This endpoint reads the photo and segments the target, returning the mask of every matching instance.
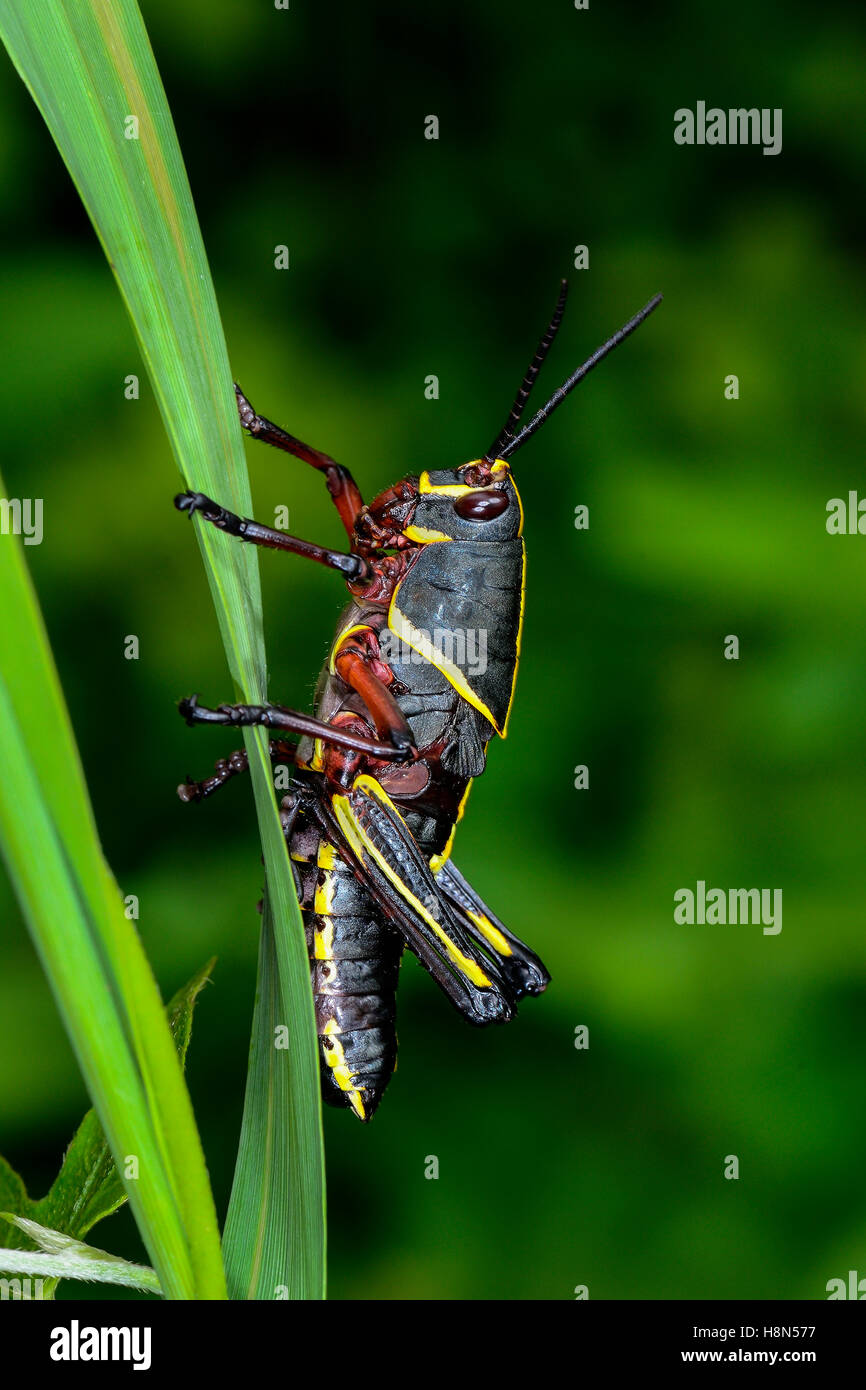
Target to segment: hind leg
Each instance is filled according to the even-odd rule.
[[[218,760],[215,764],[215,771],[211,777],[198,781],[194,781],[188,777],[177,789],[178,797],[185,803],[198,802],[213,794],[234,777],[249,770],[248,753],[244,750],[237,750],[226,758]],[[280,740],[272,740],[269,744],[269,754],[272,759],[284,758],[290,763],[294,763],[296,750],[294,745]]]

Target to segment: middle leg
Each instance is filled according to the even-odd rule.
[[[416,751],[411,742],[411,730],[407,739],[401,727],[390,728],[388,742],[381,742],[306,714],[273,704],[261,705],[224,704],[214,709],[199,705],[197,695],[180,701],[179,712],[189,725],[200,724],[212,724],[235,727],[264,727],[304,735],[378,758],[397,761],[407,761],[416,757]]]

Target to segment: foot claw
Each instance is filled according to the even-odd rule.
[[[238,412],[242,428],[253,431],[257,421],[256,413],[240,387],[237,383],[233,383],[236,396]]]
[[[192,696],[182,699],[178,705],[178,711],[181,717],[185,719],[186,722],[191,728],[195,721],[195,712],[198,706],[198,694],[193,694]]]
[[[401,755],[400,761],[413,761],[417,760],[419,756],[419,749],[414,745],[409,736],[399,732],[391,732],[391,742]]]
[[[174,505],[180,512],[187,512],[191,519],[194,514],[199,511],[206,512],[215,508],[215,504],[205,495],[198,492],[187,491],[174,497]]]

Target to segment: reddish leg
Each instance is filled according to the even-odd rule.
[[[218,760],[215,765],[215,773],[210,777],[197,782],[189,778],[177,788],[178,797],[185,803],[201,801],[214,793],[235,776],[248,771],[249,766],[247,750],[236,750],[227,758]],[[293,765],[296,750],[294,745],[278,740],[272,740],[269,744],[269,752],[272,759],[284,758]]]
[[[217,528],[248,543],[293,553],[338,570],[346,576],[347,582],[363,581],[371,575],[370,567],[360,555],[337,552],[291,536],[250,519],[242,518],[222,507],[204,494],[193,492],[187,492],[175,496],[175,505],[178,510],[187,512],[192,517],[196,512]]]
[[[379,742],[355,732],[345,730],[311,716],[276,705],[253,706],[224,704],[215,709],[198,705],[197,696],[180,701],[179,712],[190,725],[204,723],[235,727],[260,726],[308,736],[378,758],[398,761],[407,760],[414,755],[410,734],[408,744],[401,736],[401,730],[395,730],[389,742]]]
[[[334,660],[334,668],[339,676],[361,696],[381,739],[389,738],[395,746],[410,750],[417,757],[412,731],[396,700],[381,679],[375,674],[370,665],[370,654],[360,644],[350,641],[341,646]]]
[[[258,416],[236,383],[235,388],[241,425],[252,437],[289,453],[324,473],[328,490],[335,504],[347,533],[351,540],[355,521],[363,505],[361,494],[350,472],[327,455],[309,446],[264,417]]]

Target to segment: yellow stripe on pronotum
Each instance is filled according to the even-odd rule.
[[[509,701],[501,736],[505,737],[512,707],[520,656],[525,607],[526,589],[526,559],[524,546],[523,562],[521,578],[521,586],[520,607],[515,645],[515,662]]]
[[[337,820],[353,847],[359,843],[367,855],[373,859],[401,896],[428,925],[442,944],[451,959],[465,977],[480,988],[490,987],[491,982],[476,962],[462,953],[429,910],[406,885],[373,843],[357,820],[348,797],[336,795],[332,803]],[[366,791],[386,806],[402,821],[400,813],[376,779],[366,774],[360,774],[353,783],[353,790]]]
[[[399,584],[390,602],[388,617],[388,626],[390,630],[426,661],[443,674],[460,696],[487,718],[501,738],[505,738],[513,700],[521,645],[525,605],[525,554],[522,569],[520,607],[515,644],[515,663],[507,710],[501,727],[489,707],[471,686],[465,672],[445,655],[443,651],[434,644],[425,633],[416,628],[398,606]]]
[[[521,497],[519,491],[512,478],[512,485],[518,505],[520,516],[520,522],[517,534],[519,538],[523,534],[524,518],[524,511]]]
[[[415,627],[397,605],[395,593],[390,605],[388,616],[388,626],[398,637],[444,675],[461,696],[487,718],[500,735],[504,735],[490,709],[471,687],[463,671],[432,643],[426,635]]]

